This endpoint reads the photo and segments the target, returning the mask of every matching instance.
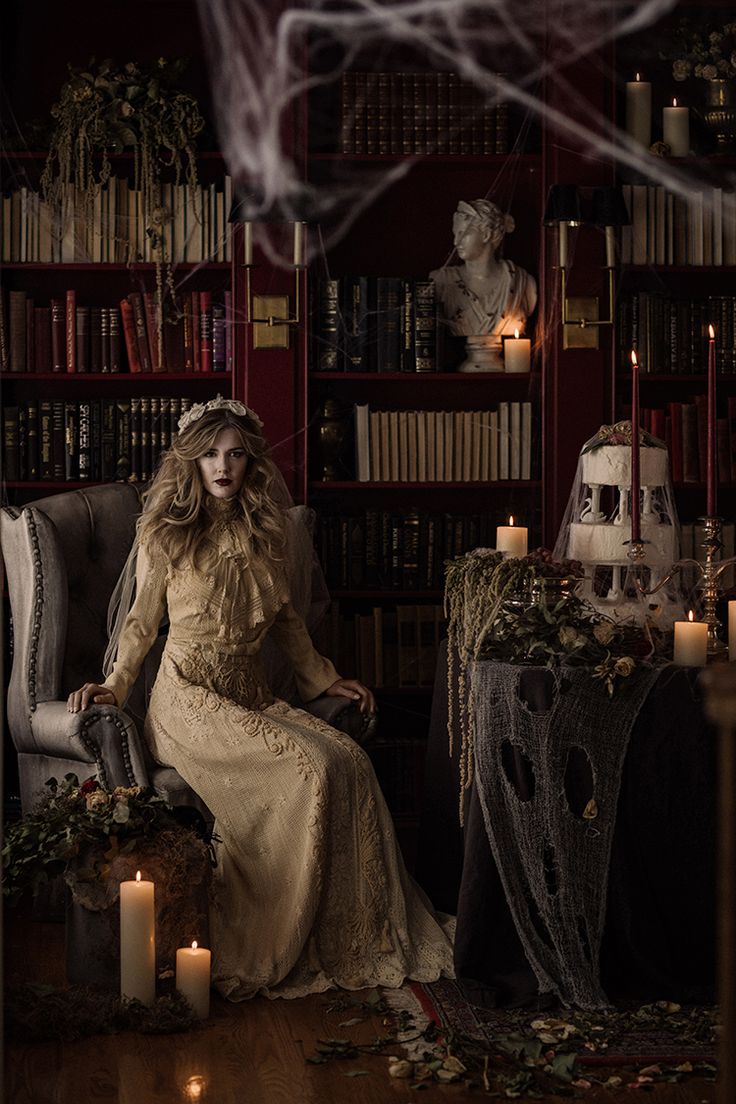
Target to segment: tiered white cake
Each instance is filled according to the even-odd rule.
[[[629,499],[631,484],[631,448],[627,445],[612,444],[600,446],[582,456],[582,479],[591,492],[579,521],[571,523],[569,538],[569,556],[587,565],[623,565],[627,563],[630,534]],[[662,524],[662,518],[652,510],[652,491],[665,485],[667,478],[667,453],[665,449],[643,446],[640,450],[640,482],[643,492],[641,515],[641,535],[645,545],[645,562],[651,566],[669,566],[675,558],[675,532],[672,524]],[[600,510],[601,489],[606,486],[618,488],[618,506],[610,520]]]

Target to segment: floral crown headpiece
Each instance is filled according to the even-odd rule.
[[[205,403],[196,403],[178,419],[178,429],[180,433],[207,413],[215,410],[226,409],[238,416],[248,416],[259,428],[263,428],[263,423],[256,413],[239,401],[225,398],[219,395]]]

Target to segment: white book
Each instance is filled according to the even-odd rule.
[[[499,452],[498,475],[499,480],[508,480],[510,477],[510,447],[509,449],[510,419],[509,402],[505,401],[499,403],[498,411],[499,427],[499,433],[498,437],[499,445]]]
[[[704,242],[703,238],[704,226],[703,192],[694,192],[689,195],[687,203],[688,215],[688,265],[702,266],[704,262]]]
[[[428,482],[435,482],[437,479],[436,455],[437,419],[435,411],[424,411],[424,416],[426,427],[427,467],[426,478]]]
[[[428,477],[428,451],[427,428],[428,412],[423,410],[415,412],[416,422],[417,448],[417,473],[416,477],[418,482],[423,483],[427,481]]]
[[[439,482],[445,479],[444,469],[445,463],[444,429],[445,421],[445,412],[439,411],[435,413],[436,437],[436,452],[435,479]]]
[[[722,203],[723,263],[725,265],[736,265],[736,192],[723,192]]]
[[[369,408],[368,404],[355,404],[354,408],[355,430],[355,457],[357,482],[370,482],[370,433]]]
[[[401,482],[407,482],[409,477],[409,466],[408,453],[409,449],[408,440],[408,411],[400,411],[398,415],[398,423],[399,467],[398,477]]]
[[[481,444],[483,433],[483,412],[476,411],[471,414],[471,458],[469,480],[477,482],[481,480]]]
[[[62,211],[62,218],[60,252],[61,263],[73,263],[75,259],[75,196],[74,185],[69,185],[69,194]]]
[[[207,258],[213,261],[219,260],[219,238],[220,232],[219,205],[215,182],[209,185],[209,225]]]
[[[474,413],[471,411],[466,411],[459,415],[462,427],[461,470],[461,479],[465,482],[469,482],[471,478],[472,456],[472,442]]]
[[[482,411],[479,416],[479,429],[478,436],[480,448],[479,449],[479,462],[478,479],[485,482],[490,481],[490,447],[491,425],[490,420],[491,416],[489,411]]]
[[[102,189],[98,188],[95,192],[93,200],[93,218],[92,225],[91,260],[95,263],[101,263],[103,259],[102,254]]]
[[[509,465],[510,477],[513,481],[521,479],[521,404],[517,401],[510,402],[510,461]]]
[[[712,265],[723,266],[723,190],[719,187],[712,188]]]
[[[666,262],[666,191],[663,186],[657,185],[655,195],[655,220],[654,251],[655,263],[663,266]]]
[[[28,261],[28,189],[26,186],[21,186],[20,191],[20,252],[19,261],[23,263]]]
[[[232,259],[232,225],[229,220],[232,206],[232,179],[230,175],[224,176],[224,214],[225,236],[225,261],[229,263]]]
[[[531,402],[526,401],[521,403],[521,480],[527,480],[531,479],[531,451],[532,429],[532,407]]]
[[[629,215],[630,223],[621,228],[620,246],[621,250],[621,263],[627,265],[632,263],[632,227],[631,223],[632,219],[633,204],[632,193],[632,185],[628,184],[623,184],[622,189],[623,198]]]
[[[391,482],[391,411],[381,411],[381,482]]]
[[[498,411],[492,411],[490,415],[490,435],[489,480],[494,482],[499,480],[499,463],[500,455],[499,438],[500,434],[499,417]]]
[[[397,411],[388,411],[389,438],[389,472],[388,477],[389,481],[395,482],[399,481],[400,462],[399,457],[399,416]]]
[[[377,411],[370,411],[370,444],[369,448],[370,456],[370,482],[381,482],[381,457],[380,426],[381,414]]]
[[[668,265],[673,265],[675,261],[674,212],[674,195],[670,192],[666,192],[666,233],[665,262]]]
[[[647,244],[648,240],[647,227],[648,223],[647,210],[647,185],[638,185],[632,185],[632,251],[631,264],[636,265],[644,265],[648,263]]]
[[[418,434],[417,429],[418,411],[408,411],[406,420],[407,432],[408,472],[408,480],[411,482],[417,482],[418,478]]]
[[[454,481],[455,477],[455,439],[456,435],[455,428],[455,412],[443,412],[444,424],[444,466],[441,478],[445,481]]]

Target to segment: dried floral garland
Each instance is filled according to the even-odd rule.
[[[467,675],[469,663],[480,660],[547,666],[571,665],[591,667],[592,678],[601,680],[611,696],[620,680],[630,677],[639,662],[650,661],[656,654],[664,654],[666,637],[648,626],[645,632],[637,625],[618,622],[603,615],[575,594],[576,582],[582,575],[582,566],[576,561],[555,561],[549,551],[541,548],[522,558],[508,558],[490,549],[478,549],[450,561],[446,565],[445,612],[448,622],[448,722],[451,754],[454,746],[454,715],[458,713],[460,726],[461,822],[464,796],[472,781],[474,746],[473,717],[474,712],[473,689]]]

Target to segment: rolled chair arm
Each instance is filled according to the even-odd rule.
[[[132,720],[119,708],[107,705],[92,705],[85,712],[68,713],[66,701],[51,701],[38,704],[31,718],[32,731],[39,753],[75,760],[92,766],[102,787],[110,791],[118,786],[127,787],[137,785],[145,787],[149,785],[149,773],[141,739]]]
[[[306,710],[340,731],[350,736],[359,744],[364,744],[370,739],[375,727],[375,719],[361,713],[359,707],[352,701],[346,698],[322,695],[306,704]]]

